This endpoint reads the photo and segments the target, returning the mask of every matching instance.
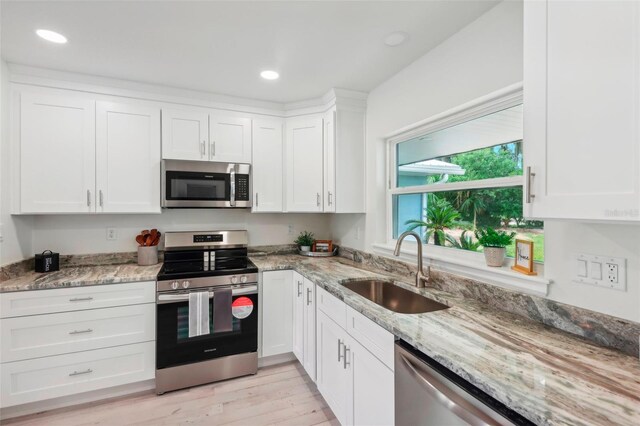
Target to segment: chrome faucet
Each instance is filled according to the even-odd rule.
[[[407,231],[400,235],[397,241],[394,253],[395,256],[400,256],[400,251],[401,245],[403,241],[407,236],[412,236],[416,238],[417,244],[417,267],[418,269],[416,275],[416,288],[424,288],[426,283],[429,282],[430,268],[428,266],[426,275],[423,270],[422,243],[420,236],[415,232],[411,231]]]

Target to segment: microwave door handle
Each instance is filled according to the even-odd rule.
[[[235,182],[236,166],[237,165],[233,164],[230,169],[231,169],[230,174],[230,206],[233,207],[235,206]]]

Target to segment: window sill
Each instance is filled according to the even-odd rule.
[[[541,275],[531,276],[521,274],[510,269],[513,259],[507,259],[507,265],[499,268],[486,266],[483,255],[476,253],[456,253],[454,249],[444,248],[426,244],[423,251],[423,259],[426,264],[439,270],[505,288],[545,297],[548,293],[548,287],[552,281],[543,277],[543,265],[537,263],[536,272]],[[417,253],[416,244],[404,241],[399,258],[393,255],[395,244],[374,244],[373,249],[375,254],[403,261],[415,265]]]

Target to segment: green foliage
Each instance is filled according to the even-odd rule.
[[[294,242],[296,244],[299,246],[312,246],[315,240],[314,235],[312,232],[304,231],[299,234],[299,235]]]
[[[450,243],[453,248],[456,248],[471,251],[478,251],[481,245],[479,242],[474,240],[472,235],[467,235],[468,230],[462,231],[462,233],[458,241],[452,236],[447,234],[445,237],[448,242]]]
[[[480,229],[475,232],[475,235],[481,245],[485,247],[507,247],[512,243],[514,238],[516,234],[515,232],[508,233],[504,231],[497,231],[490,227],[485,230]]]
[[[427,220],[425,221],[418,219],[409,220],[405,222],[408,231],[421,227],[425,228],[424,235],[425,242],[428,242],[431,236],[433,235],[435,245],[441,246],[445,245],[446,237],[444,230],[465,225],[460,219],[460,214],[447,200],[440,198],[434,194],[430,194],[428,200],[428,206],[426,210],[426,214]]]

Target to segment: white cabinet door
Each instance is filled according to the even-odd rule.
[[[20,156],[20,213],[83,213],[95,211],[95,101],[67,96],[32,93],[22,93],[20,101],[20,140],[19,144]]]
[[[166,109],[162,108],[162,159],[190,160],[208,160],[209,138],[209,117],[206,112],[183,110]]]
[[[96,168],[97,211],[105,213],[160,213],[160,110],[154,107],[110,102],[96,102]]]
[[[292,271],[269,271],[262,274],[262,353],[263,357],[280,354],[288,353],[292,351],[292,344],[293,328],[292,323],[293,313],[292,286],[293,282],[292,275]]]
[[[394,412],[394,373],[354,339],[350,339],[347,343],[347,361],[350,378],[350,386],[347,405],[348,409],[347,425],[375,425],[386,426],[393,425],[395,420]]]
[[[340,423],[345,425],[348,417],[347,395],[350,387],[350,378],[343,358],[344,350],[344,344],[347,338],[347,333],[320,310],[317,319],[317,387]]]
[[[304,366],[304,348],[305,322],[305,306],[304,283],[304,278],[298,273],[294,271],[293,274],[293,298],[294,302],[293,315],[293,352],[300,363]]]
[[[303,365],[310,378],[314,381],[316,380],[316,309],[315,300],[316,294],[315,289],[316,287],[314,283],[305,278],[304,283],[304,328],[303,345],[304,361]]]
[[[226,117],[213,114],[210,117],[210,135],[209,160],[214,161],[237,163],[251,163],[251,120],[247,118]]]
[[[525,196],[525,216],[529,218],[548,218],[640,221],[640,81],[640,2],[572,2],[548,1],[544,2],[524,2],[524,160],[535,175],[530,179],[532,200]]]
[[[323,175],[324,179],[323,208],[325,212],[336,212],[336,161],[335,155],[336,141],[336,112],[335,108],[325,114],[323,122],[324,129],[323,133],[324,139],[324,171]]]
[[[286,210],[292,212],[322,212],[323,176],[323,122],[322,117],[313,117],[311,118],[300,118],[288,119],[286,123],[286,139],[287,189]]]
[[[283,206],[283,131],[283,120],[271,120],[261,119],[252,121],[253,132],[253,140],[252,145],[253,155],[252,170],[254,197],[253,212],[283,212]]]

